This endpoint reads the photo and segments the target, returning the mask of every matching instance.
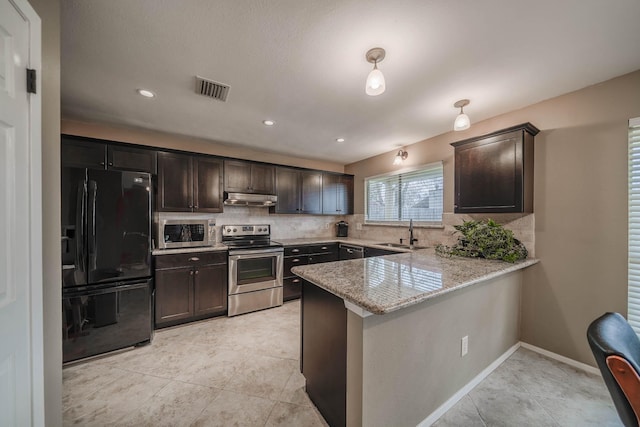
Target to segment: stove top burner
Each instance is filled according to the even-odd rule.
[[[222,225],[222,243],[226,245],[231,249],[259,249],[277,247],[281,247],[282,244],[270,240],[270,225],[260,224],[262,225]]]

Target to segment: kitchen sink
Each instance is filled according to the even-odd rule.
[[[381,246],[385,246],[393,248],[411,249],[409,245],[405,244],[393,243],[388,242],[384,242],[382,243],[376,243],[376,245]],[[425,249],[429,247],[423,246],[414,245],[413,248],[414,250]]]

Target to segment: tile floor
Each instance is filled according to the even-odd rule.
[[[299,372],[299,302],[290,302],[278,308],[231,318],[221,317],[191,324],[157,331],[152,344],[67,367],[63,371],[63,393],[64,425],[97,426],[327,426],[304,391],[304,379]],[[601,379],[524,349],[519,350],[436,422],[434,426],[616,426],[621,425]]]

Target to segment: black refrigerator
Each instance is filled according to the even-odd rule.
[[[153,293],[151,265],[151,176],[146,173],[62,167],[61,174],[62,260],[63,267],[62,290],[63,332],[63,363],[150,341],[152,337],[152,305]]]

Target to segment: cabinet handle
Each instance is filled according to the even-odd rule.
[[[109,164],[109,166],[113,166],[113,162],[109,162],[108,166]]]
[[[292,252],[293,253],[297,253],[301,250],[297,249],[292,249],[291,253]]]
[[[199,272],[197,269],[195,272],[195,275],[198,275],[199,273]]]
[[[296,258],[295,258],[291,261],[295,263],[300,262],[300,259]]]
[[[300,279],[294,279],[293,278],[292,283],[300,283]]]
[[[322,249],[320,250],[326,250],[329,248],[325,246],[324,246],[320,248]]]
[[[190,272],[190,276],[193,276],[194,273],[192,269]]]
[[[193,257],[189,258],[189,261],[198,261],[201,259],[198,257]]]
[[[102,167],[103,166],[105,165],[105,162],[103,161],[99,163]]]
[[[194,208],[197,209],[200,207],[198,205],[194,205]]]

